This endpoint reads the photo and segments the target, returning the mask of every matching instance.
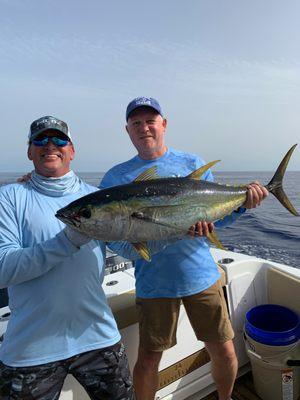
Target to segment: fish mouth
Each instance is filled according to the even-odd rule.
[[[59,211],[56,212],[55,217],[56,217],[67,225],[73,225],[74,227],[79,228],[81,224],[81,222],[77,215],[74,213],[67,215],[63,212],[59,210]]]

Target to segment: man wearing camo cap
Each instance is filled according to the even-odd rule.
[[[0,288],[8,288],[11,315],[0,351],[0,396],[2,400],[14,399],[57,400],[67,374],[72,374],[86,390],[91,399],[132,400],[134,396],[127,359],[117,326],[101,286],[104,274],[105,244],[82,235],[65,226],[55,215],[56,211],[73,201],[98,189],[83,182],[70,168],[75,152],[68,125],[54,116],[45,116],[33,122],[30,127],[28,149],[28,158],[34,163],[34,169],[28,182],[7,185],[0,188]],[[122,255],[132,258],[136,254],[131,249]]]

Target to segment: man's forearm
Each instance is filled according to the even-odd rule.
[[[21,283],[38,277],[44,274],[79,250],[77,247],[73,245],[65,235],[63,231],[62,231],[53,238],[30,247],[22,249],[12,245],[7,247],[3,246],[0,249],[0,287],[2,288]]]

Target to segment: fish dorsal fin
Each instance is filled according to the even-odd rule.
[[[211,232],[207,235],[208,240],[213,243],[216,247],[221,249],[223,250],[227,250],[222,244],[219,239],[216,233],[215,232],[215,231]]]
[[[139,175],[135,178],[133,182],[143,181],[148,180],[154,179],[158,179],[159,177],[157,173],[157,166],[154,166],[144,171]]]
[[[140,256],[144,259],[149,262],[151,261],[151,255],[146,242],[137,242],[135,243],[131,243],[132,245]]]
[[[187,178],[192,179],[200,179],[201,177],[207,170],[221,160],[215,160],[201,167],[194,171],[190,174],[187,177]]]

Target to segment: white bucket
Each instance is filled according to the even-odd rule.
[[[257,393],[263,400],[296,400],[300,399],[300,367],[288,366],[286,361],[293,359],[300,359],[300,341],[284,346],[271,346],[260,343],[254,340],[245,333],[245,338],[246,350],[251,362],[254,385]]]

